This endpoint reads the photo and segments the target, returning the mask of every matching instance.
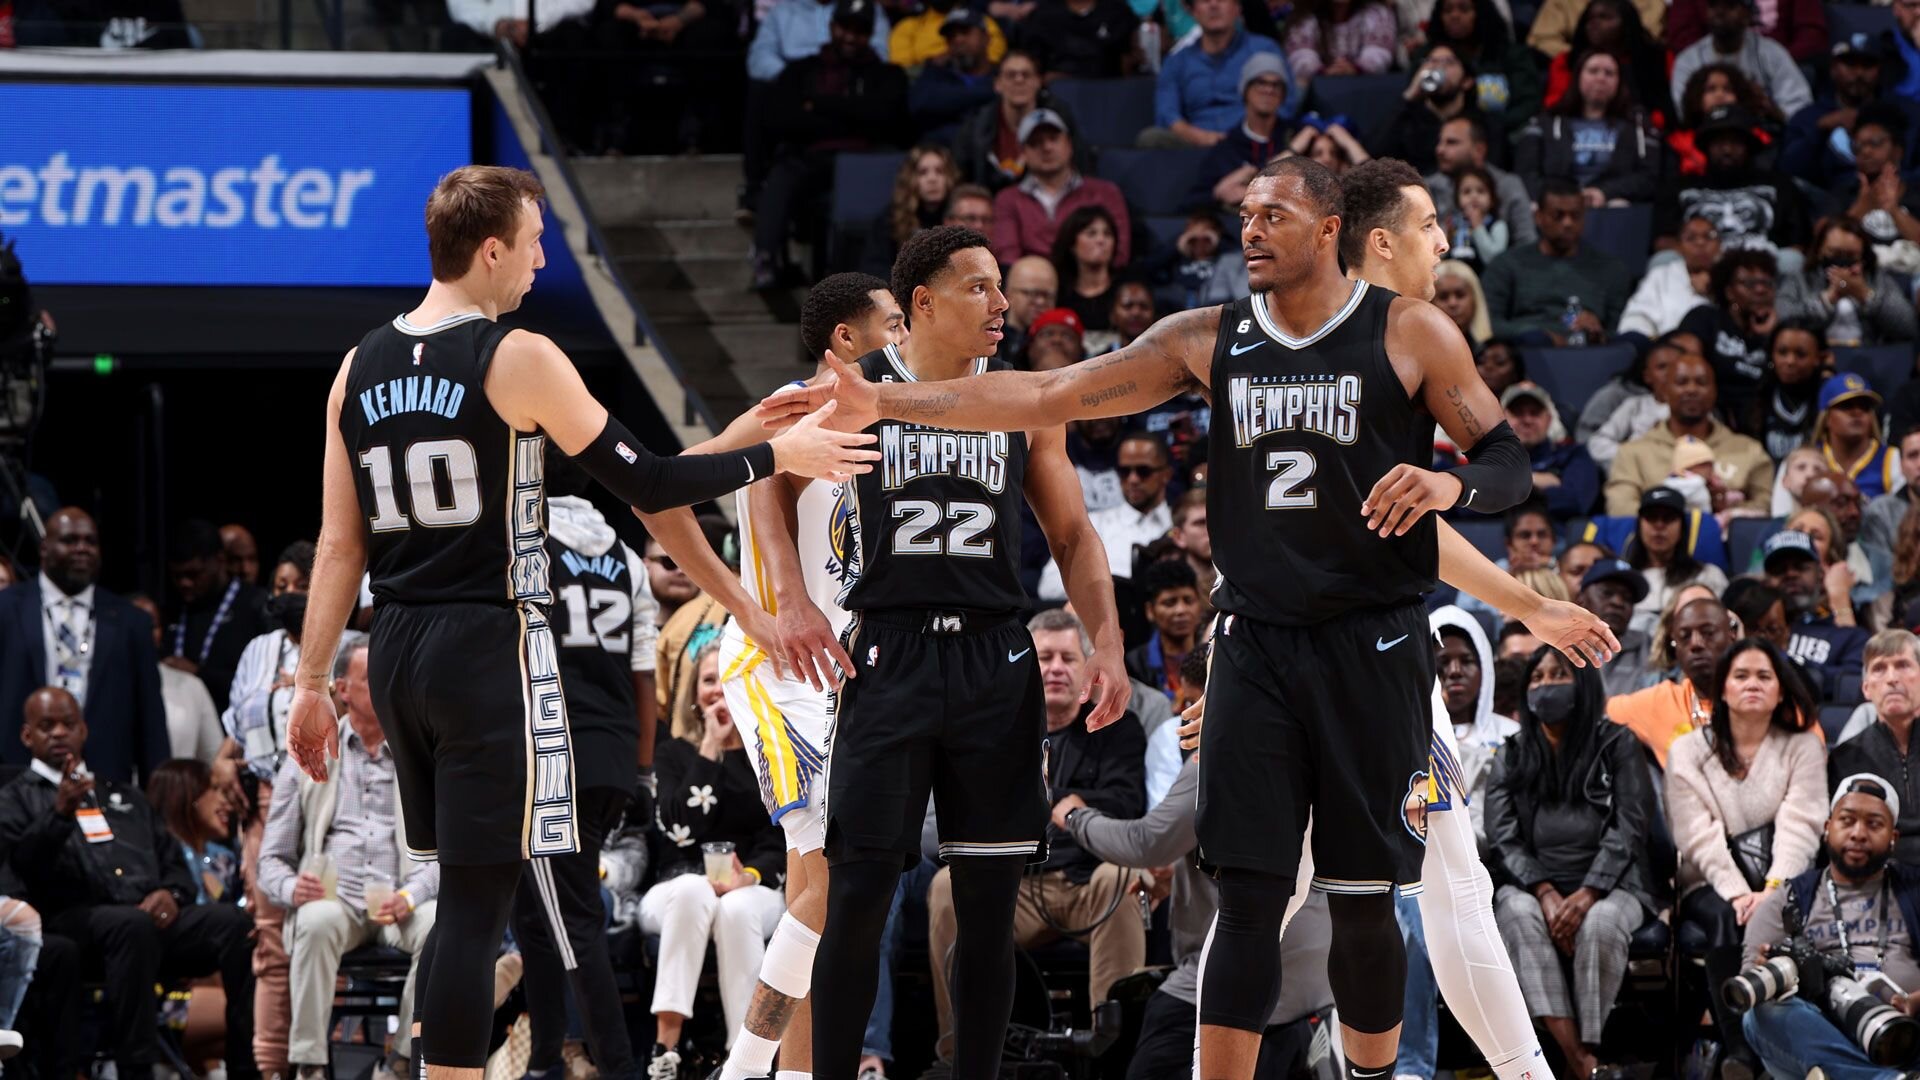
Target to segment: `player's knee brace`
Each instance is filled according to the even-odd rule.
[[[1219,909],[1206,948],[1202,968],[1199,1019],[1202,1024],[1259,1032],[1265,1030],[1278,996],[1280,980],[1280,936],[1285,910],[1295,887],[1292,878],[1229,867],[1218,874]]]
[[[1394,899],[1390,893],[1360,895],[1328,894],[1331,929],[1328,962],[1329,980],[1342,1023],[1356,1031],[1369,1034],[1389,1031],[1402,1021],[1406,965],[1404,940],[1395,914]]]
[[[794,1000],[805,998],[809,993],[815,956],[821,937],[789,913],[784,915],[766,951],[761,970],[761,981],[774,991]]]

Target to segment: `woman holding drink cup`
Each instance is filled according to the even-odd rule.
[[[784,897],[779,890],[785,859],[783,832],[767,820],[756,777],[721,692],[717,633],[695,648],[695,702],[702,720],[696,738],[663,740],[656,753],[658,825],[662,841],[657,883],[641,899],[640,918],[643,931],[661,937],[653,1005],[658,1032],[653,1058],[678,1052],[682,1031],[691,1012],[708,942],[714,943],[728,1033],[738,1031],[756,983],[766,943],[784,913]]]

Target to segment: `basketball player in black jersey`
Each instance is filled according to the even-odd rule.
[[[876,987],[878,943],[899,875],[915,859],[930,791],[936,803],[942,856],[950,865],[959,936],[953,959],[956,1078],[990,1080],[997,1075],[1013,994],[1013,907],[1027,863],[1043,861],[1050,804],[1043,765],[1044,702],[1033,642],[1022,617],[1030,603],[1017,577],[1022,496],[1031,507],[1062,569],[1070,598],[1093,635],[1090,724],[1099,727],[1121,716],[1128,697],[1111,576],[1058,424],[983,425],[984,433],[953,431],[931,423],[876,422],[882,462],[854,483],[841,600],[854,617],[845,636],[856,676],[841,684],[833,719],[826,788],[827,916],[813,964],[813,1066],[820,1080],[853,1080]],[[1007,304],[988,239],[969,229],[937,226],[906,242],[893,267],[892,290],[908,314],[909,338],[863,356],[856,366],[874,383],[943,390],[1005,363],[989,359],[1002,335]]]
[[[445,176],[427,204],[426,223],[434,280],[420,306],[368,334],[342,363],[327,405],[323,522],[309,602],[287,746],[308,774],[324,781],[339,729],[327,690],[328,665],[365,569],[370,569],[375,603],[369,673],[376,708],[392,748],[411,854],[443,863],[443,911],[419,965],[416,1044],[434,1080],[478,1080],[485,1063],[492,1006],[490,976],[523,860],[577,851],[575,776],[551,630],[542,482],[543,444],[549,436],[593,477],[631,505],[652,511],[713,498],[777,470],[842,477],[865,471],[878,453],[855,448],[871,438],[824,430],[817,415],[797,428],[799,437],[730,453],[656,458],[588,393],[571,363],[550,340],[494,322],[520,303],[542,264],[540,186],[529,172],[476,165]]]
[[[1434,670],[1422,593],[1432,588],[1440,563],[1434,512],[1462,505],[1493,512],[1520,501],[1532,487],[1526,455],[1476,371],[1463,338],[1439,309],[1343,277],[1338,261],[1340,182],[1321,165],[1291,157],[1269,164],[1251,183],[1242,206],[1242,239],[1254,295],[1233,304],[1173,315],[1115,354],[1048,373],[995,373],[938,388],[874,383],[840,364],[835,385],[782,391],[761,406],[769,422],[834,397],[848,426],[877,416],[972,430],[1134,414],[1191,388],[1216,389],[1208,490],[1221,613],[1208,692],[1214,723],[1203,732],[1199,830],[1202,856],[1218,873],[1222,905],[1202,992],[1200,1069],[1205,1080],[1250,1077],[1279,976],[1274,942],[1293,886],[1308,814],[1315,813],[1316,887],[1328,893],[1335,928],[1329,967],[1351,1073],[1384,1076],[1395,1060],[1406,961],[1390,898],[1396,884],[1417,893],[1421,848],[1405,813],[1424,786]],[[1470,464],[1447,475],[1423,469],[1436,419],[1468,454]]]

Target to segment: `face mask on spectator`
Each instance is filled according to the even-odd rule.
[[[1530,713],[1543,724],[1557,728],[1565,724],[1570,718],[1575,706],[1575,686],[1570,683],[1537,686],[1528,691],[1527,702]]]
[[[290,634],[298,635],[301,631],[307,607],[308,594],[304,592],[287,592],[271,598],[268,602],[269,614]]]

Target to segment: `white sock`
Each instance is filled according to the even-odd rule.
[[[767,1076],[771,1070],[779,1043],[753,1034],[743,1028],[736,1035],[727,1060],[722,1070],[720,1080],[758,1080]]]
[[[803,1072],[782,1070],[775,1074],[775,1080],[812,1080],[813,1074],[810,1072]]]
[[[1553,1080],[1552,1072],[1536,1041],[1534,1046],[1505,1061],[1489,1064],[1497,1080]]]

